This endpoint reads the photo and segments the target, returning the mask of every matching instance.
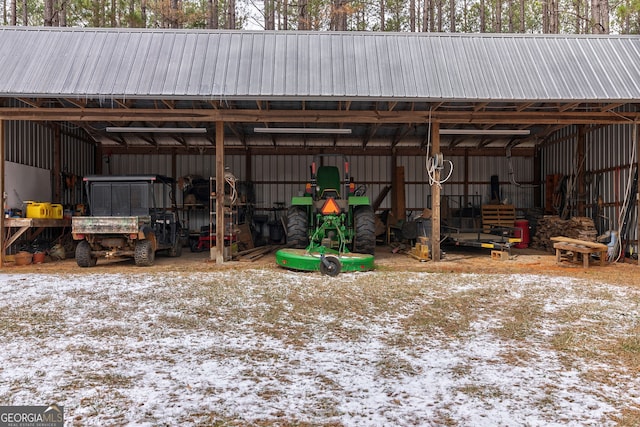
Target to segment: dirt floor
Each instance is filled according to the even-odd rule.
[[[531,249],[512,249],[508,259],[499,259],[491,256],[491,249],[443,247],[444,258],[439,262],[428,261],[423,262],[407,254],[408,247],[401,248],[385,246],[377,246],[375,260],[376,269],[385,270],[455,273],[537,274],[585,278],[597,280],[608,283],[629,285],[640,287],[640,267],[637,260],[631,260],[600,266],[598,260],[592,259],[588,269],[583,269],[582,262],[576,263],[563,260],[560,264],[556,263],[555,254]],[[229,261],[219,265],[210,260],[209,251],[193,253],[186,248],[180,258],[172,258],[158,254],[154,267],[136,267],[131,259],[107,261],[100,259],[98,265],[89,270],[78,267],[73,259],[54,261],[47,257],[44,263],[19,266],[7,261],[2,271],[6,273],[32,271],[36,273],[50,273],[54,272],[67,273],[99,272],[110,273],[120,272],[205,271],[221,269],[279,268],[275,261],[275,252],[280,247],[274,246],[270,252],[255,261]]]

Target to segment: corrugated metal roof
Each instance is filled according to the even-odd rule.
[[[0,27],[0,96],[67,97],[79,98],[228,99],[356,99],[446,101],[631,101],[640,99],[640,36],[599,36],[409,33],[222,31]]]

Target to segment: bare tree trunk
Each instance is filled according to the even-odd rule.
[[[525,0],[520,0],[520,33],[524,33],[526,29],[525,26]]]
[[[445,0],[436,0],[437,2],[437,20],[438,22],[437,27],[437,31],[442,33],[443,29],[443,6],[442,2]]]
[[[235,29],[236,27],[236,17],[235,4],[235,0],[230,0],[228,1],[227,22],[227,28],[230,29]]]
[[[332,4],[332,8],[330,22],[330,29],[337,31],[346,31],[347,21],[347,17],[346,13],[345,4],[343,0],[333,0]]]
[[[609,5],[607,0],[591,0],[591,8],[592,34],[609,34]]]
[[[275,30],[275,7],[274,0],[264,0],[264,30]]]
[[[486,21],[485,4],[485,0],[480,0],[480,32],[485,34],[486,30]]]
[[[111,27],[114,28],[117,26],[116,16],[117,12],[116,0],[111,0],[111,11],[110,15]]]
[[[59,0],[61,1],[56,0],[57,6],[57,12],[54,17],[54,23],[53,21],[54,26],[65,27],[67,26],[67,0]]]
[[[385,31],[386,12],[385,11],[385,0],[380,0],[380,31]]]
[[[425,31],[433,32],[435,28],[434,25],[435,10],[434,9],[434,0],[425,0],[425,4],[424,17],[425,17],[424,30]]]
[[[45,0],[44,3],[44,14],[43,18],[44,22],[43,25],[46,27],[51,27],[53,22],[53,0]]]
[[[27,0],[23,0],[23,16],[22,18],[24,27],[29,25],[28,20],[28,2]]]
[[[128,6],[129,22],[129,27],[136,27],[139,25],[135,22],[134,18],[135,10],[135,5],[134,0],[129,0]]]
[[[286,31],[286,30],[290,29],[288,27],[288,0],[283,0],[282,9],[282,29]]]
[[[514,22],[514,5],[513,0],[508,0],[508,32],[510,33],[514,33],[514,27],[515,29]]]
[[[449,4],[450,6],[450,30],[452,33],[456,32],[456,0],[450,0]]]
[[[494,32],[499,33],[503,32],[502,31],[502,1],[500,0],[496,0],[495,9],[495,11]]]
[[[298,30],[308,30],[310,26],[308,25],[310,24],[308,11],[308,7],[307,0],[299,0],[298,13]]]
[[[409,9],[409,20],[410,32],[416,32],[416,1],[414,0],[410,0]]]
[[[209,29],[218,29],[219,27],[219,13],[218,4],[217,0],[208,0],[209,14]]]
[[[141,0],[141,18],[143,27],[146,28],[147,26],[147,13],[146,0]]]
[[[10,4],[11,10],[11,24],[12,26],[16,26],[17,24],[17,16],[16,18],[17,12],[17,8],[16,1],[18,0],[11,0],[11,6]]]
[[[550,33],[555,34],[559,34],[559,17],[558,4],[557,0],[549,0],[550,14]]]

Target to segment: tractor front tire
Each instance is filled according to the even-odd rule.
[[[145,240],[138,240],[135,245],[134,259],[136,266],[149,266],[153,265],[155,258],[155,254],[151,240],[143,239]]]
[[[75,258],[78,266],[83,268],[92,267],[97,264],[97,257],[91,255],[91,248],[89,244],[86,240],[83,240],[78,243],[75,253]]]
[[[287,213],[287,243],[290,248],[303,249],[307,247],[309,243],[308,228],[309,222],[307,213],[305,209],[297,206],[292,206]]]
[[[371,206],[357,206],[354,210],[354,235],[352,252],[374,255],[376,242],[375,227],[375,219],[374,212]]]

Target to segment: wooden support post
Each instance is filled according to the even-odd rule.
[[[103,174],[103,164],[105,153],[102,144],[97,144],[95,148],[94,163],[94,174]],[[110,167],[111,166],[107,165],[107,174],[110,174]],[[110,160],[108,157],[107,159],[108,163]],[[79,184],[82,186],[82,183]]]
[[[216,214],[216,232],[215,259],[217,264],[222,264],[224,261],[224,244],[225,222],[225,212],[224,214],[225,202],[224,157],[224,122],[218,121],[216,124],[216,137],[215,141],[216,153],[216,186],[215,190],[216,194],[215,204]],[[213,252],[210,257],[213,261]]]
[[[577,216],[586,216],[586,195],[585,172],[585,148],[586,132],[585,125],[581,125],[578,127],[577,146],[577,159],[576,159],[578,167],[576,171],[577,193]]]
[[[440,180],[440,169],[435,169],[433,178],[436,182],[431,185],[432,201],[432,234],[431,238],[432,246],[432,261],[439,262],[441,257],[440,242],[440,223],[441,217],[440,200],[441,196],[439,180]],[[431,156],[434,156],[440,153],[440,141],[439,122],[434,122],[431,127],[432,136],[431,134],[432,143]]]
[[[400,221],[404,221],[406,218],[405,187],[404,174],[404,166],[396,166],[393,173],[393,188],[392,193],[393,197],[392,210],[394,216],[396,220]]]
[[[638,266],[640,266],[640,186],[638,186],[638,192],[636,195],[637,202],[636,221],[637,245],[636,249],[638,258]],[[640,173],[640,132],[639,125],[636,123],[634,127],[636,147],[637,172]]]
[[[0,194],[2,198],[3,206],[3,211],[1,216],[0,214],[0,268],[4,267],[5,249],[5,243],[4,239],[5,233],[5,215],[4,211],[5,199],[5,143],[4,120],[0,118]]]
[[[542,194],[544,186],[542,183],[541,158],[540,153],[540,149],[536,148],[533,160],[534,166],[534,184],[537,186],[534,190],[534,207],[544,207],[542,200]]]
[[[54,145],[53,156],[53,178],[54,190],[53,199],[54,203],[62,203],[62,170],[61,136],[60,125],[54,122],[53,127],[53,141]]]

